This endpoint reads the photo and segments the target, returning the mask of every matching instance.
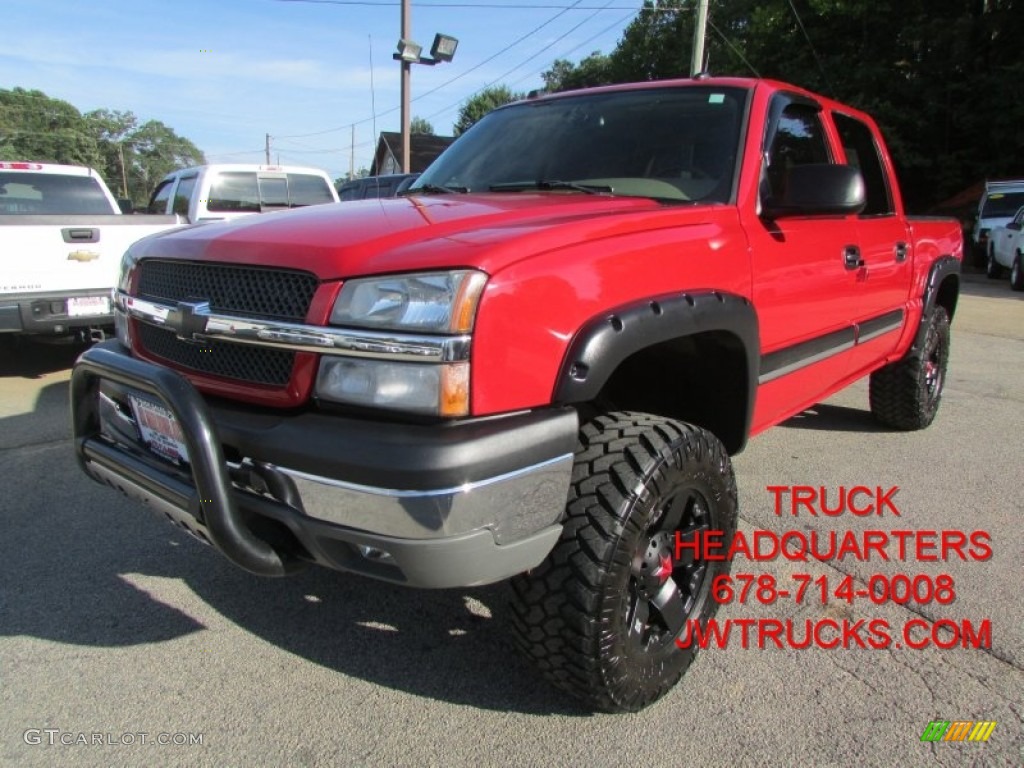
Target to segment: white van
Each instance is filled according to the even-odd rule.
[[[150,213],[176,214],[186,217],[190,223],[232,219],[256,213],[339,201],[332,181],[324,171],[310,167],[239,164],[214,164],[176,170],[164,177],[154,190],[146,210]]]

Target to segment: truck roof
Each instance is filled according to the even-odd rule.
[[[98,172],[88,167],[71,165],[22,161],[5,161],[0,163],[0,171],[43,173],[58,175],[79,176],[99,176]]]

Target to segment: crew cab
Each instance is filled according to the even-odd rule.
[[[1023,205],[1005,225],[992,227],[988,237],[988,255],[986,272],[989,278],[997,279],[1001,277],[1005,269],[1010,269],[1010,285],[1014,291],[1024,291],[1024,207]]]
[[[213,164],[180,169],[167,174],[154,188],[146,212],[153,214],[176,214],[184,217],[191,223],[231,220],[257,213],[335,202],[340,200],[328,174],[320,169],[296,166],[238,164]]]
[[[118,339],[84,352],[72,372],[72,406],[78,460],[84,472],[162,514],[252,573],[278,577],[310,563],[415,587],[460,587],[511,579],[513,636],[546,678],[597,710],[638,710],[665,694],[685,672],[696,652],[676,643],[689,624],[715,614],[710,584],[730,563],[673,546],[678,541],[715,530],[728,542],[737,524],[738,491],[730,459],[751,437],[870,375],[870,409],[881,422],[901,431],[927,427],[937,415],[946,371],[963,247],[958,221],[907,217],[883,139],[867,114],[791,85],[765,80],[705,78],[612,86],[531,98],[493,111],[464,134],[400,198],[327,206],[156,236],[128,250],[117,289]]]
[[[0,272],[0,334],[102,340],[113,327],[111,292],[116,281],[122,255],[135,240],[185,223],[177,216],[126,216],[98,173],[87,167],[29,162],[0,162],[0,251],[3,255],[3,268]]]

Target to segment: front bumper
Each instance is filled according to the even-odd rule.
[[[72,375],[72,408],[77,458],[86,473],[157,510],[246,569],[264,575],[281,575],[306,561],[419,587],[467,586],[498,581],[538,565],[556,543],[569,483],[577,429],[576,413],[570,409],[550,409],[501,417],[435,425],[396,424],[314,412],[286,413],[204,399],[186,379],[173,371],[132,358],[117,341],[95,346],[81,355]],[[131,392],[161,402],[180,423],[190,462],[175,464],[154,455],[143,445],[130,408],[124,406]]]
[[[0,296],[0,333],[18,333],[48,335],[65,335],[79,328],[113,325],[114,321],[111,304],[110,290],[94,290],[66,291],[55,293]],[[90,308],[75,309],[75,303],[84,299],[99,306],[94,310]]]

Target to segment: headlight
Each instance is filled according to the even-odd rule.
[[[317,394],[323,398],[359,406],[383,408],[430,415],[452,417],[468,414],[469,363],[433,365],[334,357],[321,360],[316,386]]]
[[[118,290],[125,292],[129,291],[133,273],[138,263],[138,259],[132,253],[130,247],[124,254],[121,261],[119,275],[117,285]]]
[[[416,334],[437,336],[470,334],[473,327],[478,303],[487,279],[484,273],[472,270],[447,271],[350,280],[345,283],[330,316],[330,324],[403,334],[414,339]],[[469,413],[470,363],[463,359],[441,363],[424,363],[375,359],[371,355],[364,357],[325,356],[321,359],[316,385],[317,396],[324,399],[353,405],[448,417],[464,416]]]
[[[351,280],[345,283],[332,311],[330,322],[336,325],[344,325],[383,330],[400,330],[430,333],[468,333],[472,328],[477,303],[487,277],[478,271],[460,270],[456,271]]]

